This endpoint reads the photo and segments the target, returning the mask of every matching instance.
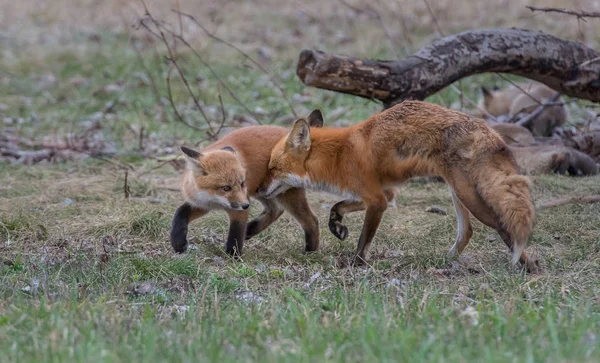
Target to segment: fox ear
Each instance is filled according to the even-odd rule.
[[[181,149],[185,157],[188,166],[194,173],[202,175],[207,175],[203,168],[201,164],[201,160],[203,156],[201,153],[192,149],[182,146]]]
[[[232,154],[237,154],[237,151],[236,153],[235,149],[230,146],[226,146],[221,149],[227,151],[234,153]]]
[[[310,127],[316,127],[318,128],[323,127],[324,122],[322,112],[318,109],[314,109],[308,117],[308,123]]]
[[[483,95],[486,99],[492,96],[492,92],[486,87],[485,86],[481,86],[481,91]]]
[[[295,150],[302,150],[306,151],[310,150],[311,143],[310,138],[310,131],[308,123],[303,119],[298,119],[295,123],[292,129],[287,138],[287,146]]]

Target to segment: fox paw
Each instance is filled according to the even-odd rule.
[[[238,249],[234,247],[227,247],[226,246],[225,251],[233,260],[240,260],[241,258],[241,250]]]
[[[353,266],[356,267],[366,266],[367,265],[366,260],[362,257],[358,255],[356,255],[353,260],[352,263]]]
[[[539,260],[528,259],[526,266],[526,271],[530,274],[535,274],[533,275],[542,274],[544,271],[543,267],[540,264]]]
[[[356,255],[352,255],[342,254],[344,255],[339,255],[336,259],[336,266],[341,269],[356,267],[362,267],[367,265],[366,261],[361,257]]]
[[[348,228],[341,223],[341,222],[334,220],[330,220],[329,223],[329,228],[332,234],[338,238],[338,239],[343,240],[347,238],[348,234]]]

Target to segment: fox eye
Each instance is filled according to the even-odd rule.
[[[226,192],[228,192],[232,190],[232,187],[230,186],[222,186],[221,189]]]
[[[241,183],[241,187],[244,188],[245,188],[245,181],[242,181]]]

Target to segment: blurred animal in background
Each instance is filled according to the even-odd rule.
[[[489,125],[501,135],[503,139],[512,151],[521,172],[525,174],[538,174],[551,173],[568,174],[572,176],[577,176],[596,175],[598,172],[598,167],[596,163],[590,156],[572,148],[560,145],[545,144],[541,144],[536,141],[532,133],[525,127],[509,123],[499,123]]]
[[[506,116],[511,118],[518,117],[520,113],[523,117],[534,112],[540,105],[552,101],[557,103],[546,107],[525,126],[531,131],[534,136],[551,136],[554,130],[569,121],[569,113],[562,98],[558,96],[556,91],[543,84],[536,82],[530,82],[513,85],[501,90],[497,89],[490,90],[485,87],[481,88],[483,96],[479,103],[479,109],[484,110],[490,115],[494,117]],[[482,117],[488,116],[482,112]]]

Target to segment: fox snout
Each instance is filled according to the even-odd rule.
[[[249,202],[245,202],[241,203],[237,202],[230,202],[231,209],[238,210],[246,210],[249,208],[250,204]]]

